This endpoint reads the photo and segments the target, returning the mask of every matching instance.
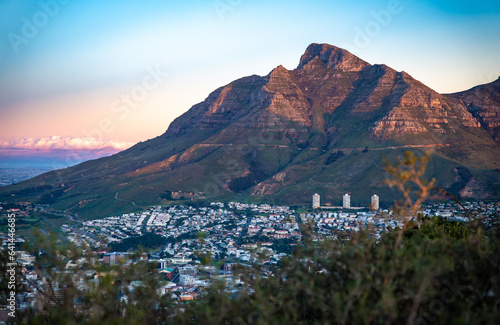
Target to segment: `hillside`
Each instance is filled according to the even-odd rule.
[[[297,68],[290,71],[280,65],[264,77],[254,75],[237,80],[212,92],[205,101],[196,105],[172,122],[164,134],[112,156],[91,161],[69,168],[44,174],[16,185],[0,188],[0,201],[26,201],[44,203],[91,218],[133,211],[145,206],[181,200],[204,199],[233,199],[285,204],[308,204],[313,193],[321,193],[323,202],[340,203],[342,193],[351,192],[353,205],[367,205],[370,195],[377,192],[383,202],[393,202],[393,193],[383,183],[384,178],[383,167],[385,158],[394,160],[406,150],[433,151],[428,177],[437,177],[438,184],[458,196],[482,199],[499,199],[500,193],[498,126],[489,111],[498,112],[498,81],[491,86],[452,95],[439,94],[404,72],[398,72],[385,65],[371,65],[345,50],[326,44],[311,44],[301,58]],[[491,92],[487,100],[482,100],[483,92]]]
[[[500,141],[500,76],[497,80],[491,83],[477,86],[469,90],[449,95],[449,97],[459,99],[468,109],[474,117],[476,117],[483,127],[497,142]]]

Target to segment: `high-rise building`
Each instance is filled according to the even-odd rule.
[[[350,208],[350,196],[349,194],[345,194],[343,197],[343,208]]]
[[[167,261],[165,260],[158,260],[159,265],[159,269],[163,270],[167,268]]]
[[[371,198],[371,209],[374,210],[379,210],[379,198],[375,193]]]
[[[312,198],[312,207],[315,208],[319,208],[320,206],[320,195],[316,193],[315,193]]]

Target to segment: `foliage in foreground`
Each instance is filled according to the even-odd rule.
[[[437,237],[414,230],[405,232],[402,246],[395,251],[393,248],[396,231],[389,232],[378,242],[365,233],[349,240],[326,241],[304,248],[286,261],[273,278],[254,277],[247,273],[247,279],[251,284],[252,294],[241,295],[231,299],[217,290],[212,290],[205,299],[196,303],[178,316],[184,323],[241,324],[366,324],[468,324],[479,323],[494,324],[500,317],[500,252],[497,233],[490,238],[481,232],[456,239],[441,232]]]
[[[168,295],[161,297],[157,290],[161,283],[156,272],[145,262],[140,261],[127,267],[118,267],[111,270],[95,265],[83,268],[96,268],[100,281],[86,281],[91,290],[81,290],[78,269],[76,274],[55,272],[65,268],[66,261],[60,251],[51,250],[55,243],[47,243],[44,248],[47,254],[38,264],[39,272],[45,274],[64,289],[66,299],[51,300],[45,313],[28,314],[28,323],[35,324],[236,324],[403,324],[494,324],[500,317],[500,248],[498,231],[486,234],[481,228],[473,229],[435,219],[423,219],[420,228],[410,228],[404,232],[401,246],[394,250],[394,241],[398,234],[396,229],[389,231],[378,240],[363,232],[349,238],[319,242],[307,241],[304,247],[285,260],[272,277],[264,277],[257,266],[239,270],[240,277],[246,284],[234,292],[229,292],[223,282],[216,282],[200,299],[187,303],[174,304]],[[39,289],[51,298],[51,290],[47,284]],[[71,298],[77,298],[78,303],[76,309]],[[141,284],[134,283],[139,277]]]
[[[427,196],[434,182],[421,182],[420,177],[425,169],[426,159],[408,154],[388,171],[394,177],[389,184],[404,191],[405,200],[396,210],[404,227],[400,229],[390,229],[377,240],[366,231],[329,241],[313,241],[305,235],[304,246],[282,262],[271,277],[265,277],[257,265],[236,270],[245,284],[230,293],[223,282],[216,282],[200,299],[187,303],[175,304],[168,296],[161,296],[157,290],[161,283],[157,273],[146,262],[137,260],[127,267],[117,267],[110,270],[92,263],[92,254],[85,257],[90,265],[83,265],[71,273],[65,272],[68,260],[78,261],[82,255],[78,250],[57,246],[56,242],[35,243],[45,253],[37,257],[37,271],[51,280],[39,289],[50,301],[44,313],[27,315],[28,322],[34,324],[50,323],[80,324],[367,324],[496,324],[500,316],[500,234],[498,228],[486,233],[476,219],[466,223],[447,222],[437,218],[413,218],[420,204]],[[98,281],[86,280],[82,269],[95,269]],[[64,290],[66,299],[55,299],[52,288],[56,285]],[[418,186],[412,188],[409,184],[416,181]]]

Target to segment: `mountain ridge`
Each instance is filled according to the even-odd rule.
[[[327,200],[339,200],[342,192],[350,191],[363,197],[376,191],[384,198],[394,194],[383,186],[383,157],[394,158],[410,148],[420,151],[432,148],[432,168],[428,176],[437,176],[440,185],[451,190],[458,196],[483,199],[498,197],[499,145],[491,119],[500,105],[493,101],[482,104],[478,91],[444,95],[436,92],[405,72],[398,72],[384,64],[371,65],[347,51],[331,45],[314,43],[308,46],[296,69],[289,70],[279,65],[267,75],[243,77],[215,90],[204,100],[174,120],[164,134],[112,156],[41,176],[14,186],[0,189],[0,200],[29,200],[42,203],[48,201],[60,208],[76,212],[88,217],[98,217],[95,213],[112,214],[138,209],[126,200],[146,205],[168,203],[172,192],[185,199],[236,199],[285,203],[309,203],[310,194],[323,191]],[[481,92],[498,94],[497,87],[482,87]]]

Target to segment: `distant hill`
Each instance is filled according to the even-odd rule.
[[[370,195],[377,193],[383,202],[392,202],[395,194],[384,185],[384,158],[395,159],[409,149],[419,152],[430,149],[433,153],[427,177],[436,177],[439,185],[462,197],[481,199],[499,199],[500,146],[498,136],[499,91],[497,82],[461,93],[448,95],[439,94],[404,72],[398,72],[385,65],[371,65],[343,49],[327,44],[311,44],[301,58],[297,68],[291,71],[279,66],[263,77],[254,75],[237,80],[212,92],[207,98],[173,121],[164,134],[114,155],[45,174],[13,186],[0,188],[0,201],[31,201],[52,204],[55,208],[69,210],[90,218],[94,218],[136,210],[143,206],[194,199],[233,199],[285,204],[309,203],[314,192],[322,194],[322,202],[340,203],[342,194],[350,191],[353,205],[368,205]]]

